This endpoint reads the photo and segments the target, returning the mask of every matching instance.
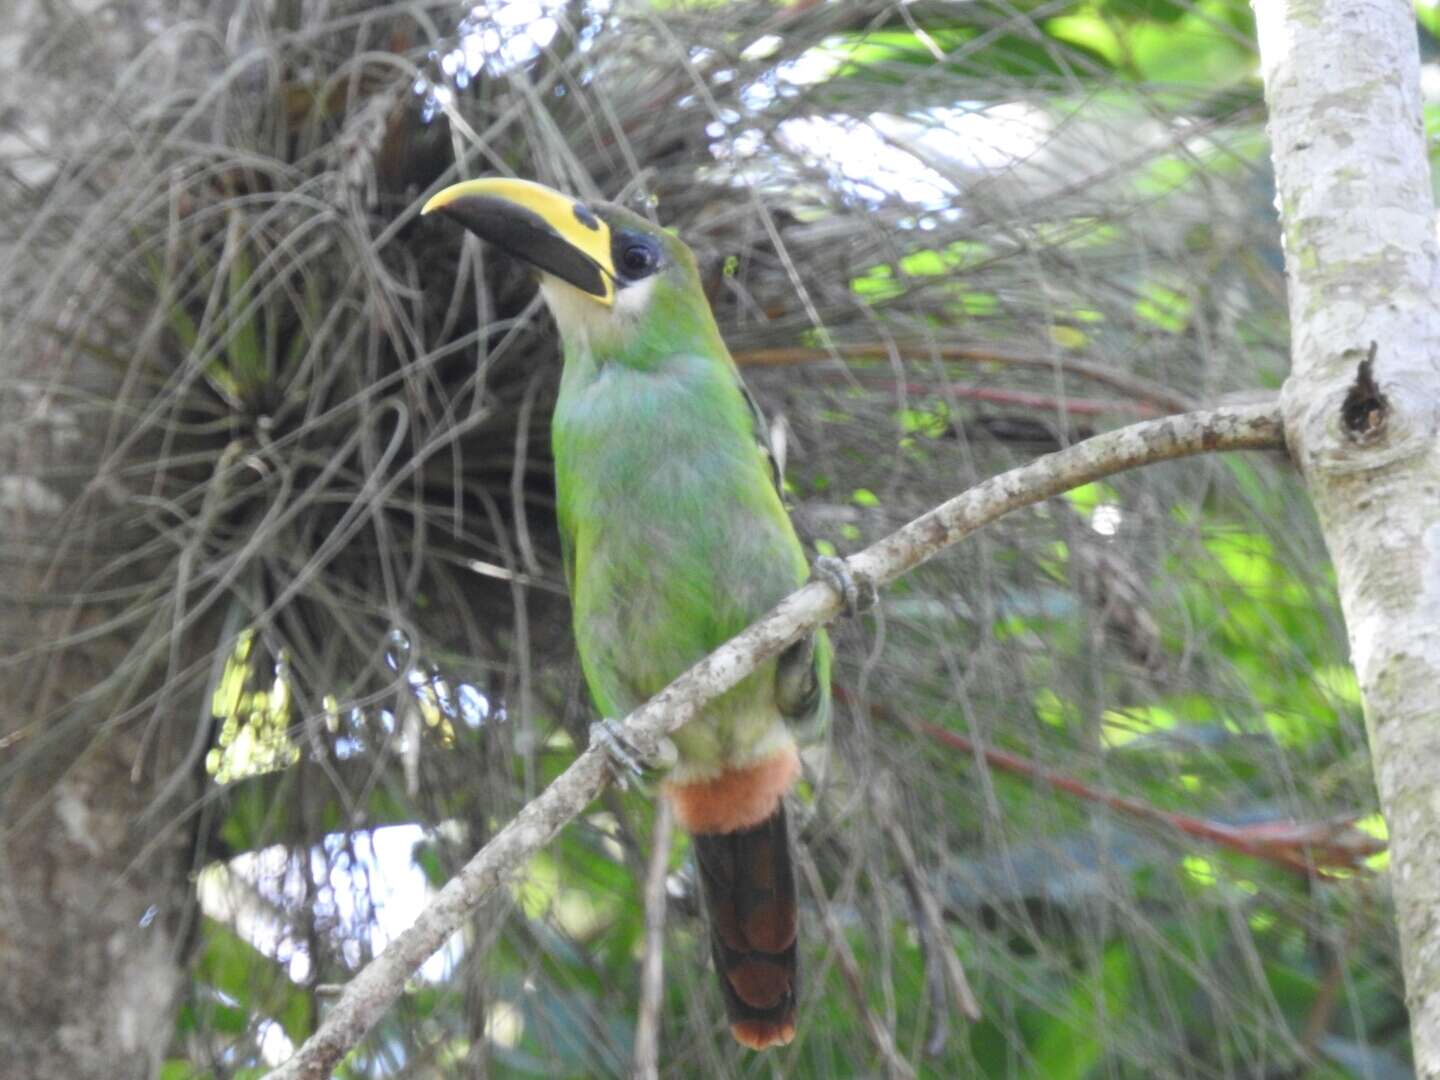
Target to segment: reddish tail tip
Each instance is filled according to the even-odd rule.
[[[796,891],[791,863],[784,805],[779,803],[770,817],[757,825],[734,832],[694,835],[693,844],[709,917],[712,952],[734,1039],[755,1051],[791,1042],[796,1032],[796,1003],[799,986]]]
[[[749,1019],[731,1023],[731,1032],[736,1041],[753,1050],[763,1050],[775,1045],[786,1045],[792,1041],[797,1031],[793,1014],[779,1021]]]

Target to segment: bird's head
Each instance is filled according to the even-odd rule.
[[[623,207],[605,203],[586,203],[534,182],[504,177],[461,182],[437,193],[423,207],[422,214],[441,213],[539,271],[542,290],[567,345],[605,352],[633,348],[641,339],[658,333],[719,335],[701,287],[694,255],[679,238]]]

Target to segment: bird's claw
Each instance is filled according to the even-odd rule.
[[[854,617],[874,607],[878,598],[876,586],[867,574],[852,570],[844,559],[828,556],[821,556],[813,563],[813,576],[831,587],[842,598],[846,615]]]
[[[616,781],[622,788],[627,787],[630,778],[641,780],[650,772],[667,768],[674,763],[675,748],[669,739],[660,739],[654,754],[648,754],[628,738],[622,722],[606,717],[591,724],[589,733],[591,746],[598,745],[605,753]]]

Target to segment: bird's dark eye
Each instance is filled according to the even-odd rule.
[[[659,253],[654,245],[643,241],[633,241],[622,247],[619,267],[624,276],[632,280],[642,278],[654,272],[659,262]]]

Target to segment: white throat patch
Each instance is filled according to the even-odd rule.
[[[608,307],[566,282],[547,274],[541,274],[541,290],[547,304],[555,318],[563,339],[574,347],[592,349],[622,347],[649,306],[656,280],[653,276],[617,289],[613,303]]]

